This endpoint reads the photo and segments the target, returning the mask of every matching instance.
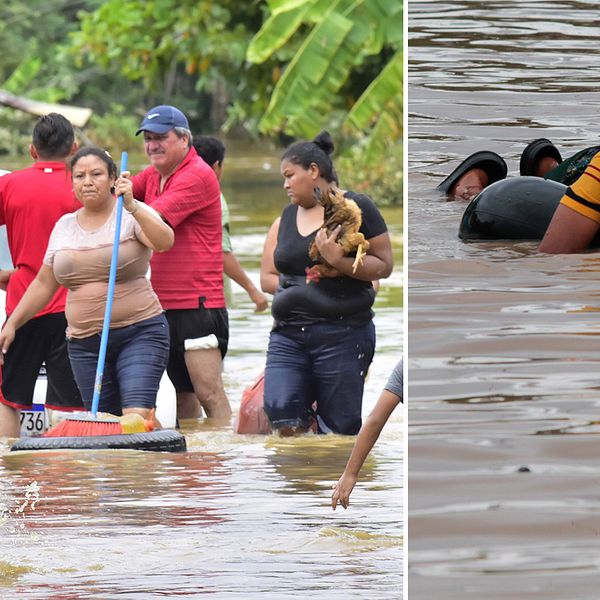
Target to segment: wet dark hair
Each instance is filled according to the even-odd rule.
[[[338,179],[330,155],[334,150],[334,144],[330,134],[326,130],[322,130],[312,141],[302,141],[296,142],[289,146],[281,157],[281,161],[285,160],[308,169],[312,163],[316,164],[319,169],[320,174],[326,181],[337,183]]]
[[[111,156],[103,149],[93,146],[84,146],[77,151],[71,159],[70,164],[71,173],[72,172],[77,162],[82,158],[86,156],[95,156],[101,159],[106,164],[109,176],[116,178],[117,176],[117,167]]]
[[[220,165],[223,163],[225,152],[225,145],[218,139],[211,136],[199,136],[194,138],[193,145],[199,155],[207,164],[211,166],[216,162]]]
[[[63,159],[69,155],[75,139],[72,125],[69,120],[62,115],[57,113],[51,113],[40,118],[33,129],[32,139],[32,143],[41,159]]]

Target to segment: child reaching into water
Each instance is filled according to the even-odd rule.
[[[396,407],[403,399],[403,377],[402,368],[403,362],[401,358],[390,376],[375,406],[363,424],[357,436],[354,446],[343,473],[338,482],[334,485],[332,497],[332,508],[334,511],[339,503],[344,509],[348,508],[350,495],[358,479],[359,472],[365,460],[380,434],[385,424]]]

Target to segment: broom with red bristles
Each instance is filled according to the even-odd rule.
[[[109,274],[107,297],[94,388],[90,414],[78,416],[73,415],[45,433],[43,437],[80,437],[114,435],[125,433],[118,416],[98,417],[98,411],[107,347],[115,285],[123,206],[123,196],[119,195],[117,200],[114,241]],[[120,167],[121,173],[127,169],[128,154],[124,151],[121,156],[121,163]]]

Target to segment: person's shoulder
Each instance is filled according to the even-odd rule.
[[[159,173],[153,165],[148,165],[142,169],[138,174],[138,175],[149,176]]]
[[[144,180],[150,177],[158,175],[158,172],[153,165],[148,165],[139,172],[132,176],[132,179],[135,183],[135,180]]]
[[[5,183],[13,181],[20,179],[24,177],[28,177],[33,171],[34,173],[33,165],[12,171],[1,171],[3,177],[0,177],[0,181]]]
[[[218,181],[215,173],[213,169],[208,165],[199,157],[196,157],[191,159],[186,170],[182,171],[184,172],[188,171],[195,174],[195,175],[204,179],[208,179]]]
[[[49,242],[49,248],[56,248],[60,247],[70,240],[74,239],[76,235],[78,226],[76,216],[76,212],[71,213],[67,213],[61,216],[55,223],[52,229]]]
[[[403,398],[403,359],[400,360],[390,374],[387,382],[384,388],[389,391],[396,395],[401,399]]]
[[[350,190],[344,192],[344,196],[354,201],[362,211],[364,217],[369,220],[374,219],[378,221],[382,221],[383,217],[377,205],[373,199],[366,194]]]
[[[56,222],[56,226],[60,225],[62,227],[74,227],[77,223],[77,214],[78,210],[73,212],[63,214]]]
[[[371,206],[375,206],[375,203],[371,197],[366,194],[358,192],[352,190],[348,190],[344,192],[344,196],[356,202],[359,206],[364,205]]]
[[[9,181],[9,176],[13,174],[10,171],[0,170],[0,189],[2,189],[6,187]]]
[[[8,193],[14,192],[16,188],[27,187],[31,180],[32,175],[35,175],[36,171],[34,169],[32,164],[30,166],[20,169],[12,171],[4,171],[4,174],[0,178],[0,190],[4,190]]]
[[[285,224],[294,222],[297,213],[298,207],[296,204],[290,204],[286,205],[282,211],[281,215],[277,218],[278,226],[281,223]]]
[[[402,357],[396,365],[393,371],[394,376],[398,377],[399,378],[403,378],[403,359]]]
[[[195,157],[188,161],[185,165],[174,174],[177,178],[177,182],[190,185],[194,184],[203,185],[218,185],[218,180],[215,173],[212,168],[205,163],[200,157]]]

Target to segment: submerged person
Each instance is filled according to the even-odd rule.
[[[116,414],[138,413],[148,420],[155,405],[160,380],[167,363],[169,348],[168,326],[161,306],[146,276],[152,251],[167,251],[173,244],[173,231],[154,211],[134,199],[129,174],[124,172],[118,179],[116,164],[102,149],[84,146],[71,159],[72,186],[76,196],[83,206],[76,211],[60,218],[52,231],[42,267],[0,332],[1,362],[20,328],[49,302],[61,285],[68,290],[66,305],[68,352],[74,375],[87,409],[91,407],[106,300],[116,218],[116,195],[123,195],[123,210],[115,289],[99,410]]]
[[[229,211],[224,195],[221,191],[222,226],[223,230],[223,269],[225,274],[244,289],[255,306],[255,312],[262,312],[268,308],[268,299],[254,284],[242,267],[233,251],[230,232]],[[195,136],[193,144],[198,154],[214,171],[220,184],[222,176],[225,153],[225,146],[218,138],[207,136]]]
[[[524,176],[533,176],[559,182],[565,185],[571,185],[580,177],[592,159],[600,150],[600,146],[589,147],[564,160],[560,152],[552,142],[546,138],[538,138],[529,143],[522,152],[519,164],[519,175]],[[449,200],[460,199],[469,201],[489,185],[506,177],[507,171],[505,160],[495,153],[487,151],[479,151],[466,158],[437,188],[441,192],[447,196]]]
[[[449,200],[471,200],[486,187],[497,181],[506,178],[508,169],[505,160],[493,151],[479,151],[469,156],[457,167],[435,188],[446,195]]]
[[[521,176],[532,176],[545,178],[548,174],[559,166],[563,161],[561,154],[554,144],[546,138],[538,138],[529,143],[522,152],[519,164],[519,171]]]
[[[29,167],[0,177],[0,224],[6,225],[7,237],[12,263],[17,269],[0,271],[0,289],[6,290],[6,313],[9,318],[41,266],[52,229],[59,218],[76,210],[80,205],[74,195],[66,164],[77,148],[72,124],[61,114],[51,113],[40,118],[34,127],[29,152],[35,164]],[[73,376],[67,353],[65,334],[67,323],[65,317],[66,290],[57,287],[56,293],[30,319],[26,326],[19,330],[2,366],[2,393],[0,397],[0,436],[18,437],[20,429],[20,410],[31,410],[36,382],[41,366],[45,363],[48,383],[45,404],[48,408],[66,411],[83,410],[82,400]]]
[[[489,185],[506,178],[508,170],[505,160],[495,152],[487,151],[478,151],[468,157],[458,165],[451,174],[447,177],[437,186],[438,190],[447,196],[449,200],[465,200],[470,201]],[[543,177],[560,165],[562,158],[557,148],[547,138],[539,138],[529,143],[522,152],[520,159],[520,175]]]
[[[375,296],[372,281],[390,276],[393,264],[390,237],[384,220],[373,201],[367,196],[350,191],[343,192],[345,197],[354,200],[363,213],[360,230],[370,244],[362,264],[353,270],[354,257],[345,255],[336,240],[338,229],[329,235],[324,227],[324,209],[314,194],[336,189],[336,177],[331,157],[334,147],[330,134],[323,131],[314,140],[294,143],[284,153],[281,160],[281,171],[290,203],[270,228],[265,243],[261,265],[261,286],[264,291],[273,294],[272,310],[274,325],[270,334],[265,372],[264,408],[273,428],[283,436],[307,431],[312,414],[312,404],[316,401],[316,419],[319,431],[355,435],[360,429],[364,381],[375,350],[375,331],[372,308]],[[307,281],[306,270],[318,264],[309,257],[309,248],[314,240],[324,260],[337,271],[337,275],[314,282]]]
[[[390,376],[375,406],[360,429],[344,471],[338,482],[333,486],[332,501],[332,508],[334,511],[339,503],[344,509],[348,508],[350,495],[358,479],[359,473],[362,466],[394,409],[403,401],[403,362],[401,359]]]

